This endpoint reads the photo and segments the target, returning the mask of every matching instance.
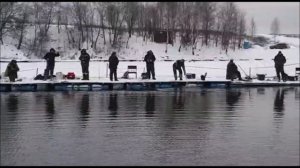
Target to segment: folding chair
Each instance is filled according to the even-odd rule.
[[[129,65],[127,71],[129,76],[130,73],[134,73],[136,76],[137,79],[137,66],[131,65]]]

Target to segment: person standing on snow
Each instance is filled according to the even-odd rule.
[[[286,63],[286,59],[282,53],[281,52],[280,50],[277,55],[276,55],[274,59],[276,72],[278,79],[279,83],[281,78],[284,82],[286,79],[286,75],[284,71],[284,64]],[[280,75],[281,73],[281,77],[280,79]]]
[[[113,52],[109,58],[109,62],[110,76],[110,80],[113,81],[113,75],[116,82],[117,80],[118,82],[117,75],[117,68],[119,61],[117,55],[116,57],[116,52]]]
[[[144,59],[145,63],[146,61],[147,75],[149,80],[151,77],[151,73],[152,75],[152,79],[155,80],[156,80],[155,75],[154,63],[156,59],[152,51],[150,49],[145,56]]]
[[[83,77],[82,81],[83,80],[89,80],[89,66],[90,56],[86,51],[86,49],[82,49],[81,51],[81,55],[80,55],[79,59],[81,62]]]
[[[184,73],[185,76],[186,74],[186,72],[184,62],[186,60],[182,59],[180,60],[176,60],[176,61],[173,65],[173,71],[175,80],[177,80],[177,69],[179,72],[179,77],[181,81],[182,79],[182,69]]]
[[[53,77],[55,62],[55,57],[57,57],[61,55],[57,52],[52,48],[51,47],[50,52],[49,52],[44,56],[44,60],[45,58],[47,62],[47,66],[45,72],[45,80],[48,79],[49,73],[50,71],[50,75],[51,79]]]

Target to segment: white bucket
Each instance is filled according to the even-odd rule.
[[[61,72],[57,72],[56,75],[56,79],[58,80],[62,80],[63,78],[63,73]]]

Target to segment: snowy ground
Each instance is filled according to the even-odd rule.
[[[168,45],[168,53],[165,53],[166,45],[147,41],[144,42],[141,37],[134,36],[130,39],[128,48],[122,48],[117,54],[120,60],[117,72],[119,78],[123,75],[126,70],[128,65],[137,65],[138,78],[141,78],[141,73],[145,71],[145,63],[141,61],[148,50],[152,50],[156,56],[155,69],[157,80],[173,80],[173,74],[172,65],[175,60],[184,58],[186,61],[186,69],[187,73],[195,73],[197,79],[207,71],[207,80],[211,79],[225,80],[226,68],[229,59],[234,59],[243,77],[251,73],[251,77],[256,77],[256,74],[266,74],[267,77],[275,77],[275,71],[273,59],[279,50],[277,49],[269,49],[269,46],[263,47],[255,45],[251,49],[228,50],[227,54],[219,48],[209,47],[209,48],[198,46],[193,56],[190,48],[184,49],[178,53],[178,48],[179,44],[175,42],[174,46]],[[8,38],[6,43],[0,47],[0,67],[1,75],[5,70],[9,60],[14,59],[21,61],[30,61],[28,62],[18,62],[20,70],[18,74],[24,81],[32,80],[37,74],[42,74],[46,66],[46,62],[41,59],[30,59],[21,51],[16,49],[15,45],[12,44],[13,40]],[[55,72],[61,72],[66,75],[69,72],[75,72],[77,77],[82,77],[80,61],[78,61],[79,53],[78,51],[64,49],[65,47],[58,46],[66,46],[63,35],[58,38],[53,40],[49,46],[53,46],[62,54],[56,60]],[[91,80],[109,81],[108,77],[107,62],[102,62],[107,60],[112,50],[108,47],[102,44],[97,44],[102,47],[103,51],[97,54],[88,49],[88,53],[93,57],[89,68]],[[275,39],[279,42],[284,42],[289,44],[291,48],[281,50],[286,57],[287,61],[285,67],[286,73],[291,76],[295,75],[295,68],[300,67],[299,54],[299,38],[295,38],[280,36]],[[260,35],[271,39],[272,35]],[[52,33],[55,33],[56,29],[52,29]],[[135,61],[123,61],[125,60],[137,60]],[[132,79],[135,76],[131,74]],[[172,60],[170,61],[163,61],[165,60]]]
[[[200,79],[200,75],[201,75],[207,72],[207,80],[224,80],[226,73],[226,66],[229,61],[186,61],[186,73],[196,73],[196,79]],[[239,64],[239,69],[243,77],[244,77],[250,73],[250,67],[251,69],[251,76],[254,77],[258,74],[266,74],[268,78],[276,75],[273,60],[267,59],[268,60],[263,60],[235,61],[238,66]],[[18,64],[20,68],[19,77],[24,81],[32,80],[37,74],[42,74],[46,66],[46,62],[20,62]],[[108,76],[109,70],[107,70],[107,62],[90,62],[90,80],[96,80],[107,81],[109,80]],[[172,66],[173,62],[156,61],[155,65],[155,69],[156,75],[157,80],[173,80],[173,73]],[[74,72],[78,78],[82,76],[81,70],[81,66],[79,61],[71,61],[69,62],[56,62],[55,68],[55,72],[61,72],[66,75],[69,72]],[[120,62],[118,68],[117,73],[119,78],[123,75],[126,70],[128,65],[137,65],[138,78],[141,78],[141,73],[146,69],[145,62],[127,62]],[[287,64],[285,70],[290,76],[295,75],[295,67],[299,67],[299,62],[296,64],[288,59]],[[6,67],[8,63],[2,61],[1,65],[1,73],[4,72]],[[129,78],[135,78],[135,74],[131,74]]]

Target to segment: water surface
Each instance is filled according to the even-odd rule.
[[[162,165],[299,165],[299,118],[300,88],[294,87],[281,87],[267,88],[208,89],[192,88],[162,90],[145,92],[141,91],[65,92],[19,92],[1,93],[1,165],[147,165],[151,166]]]

